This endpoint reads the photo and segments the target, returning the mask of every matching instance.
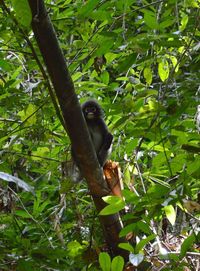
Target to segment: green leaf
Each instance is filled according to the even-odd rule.
[[[186,155],[184,152],[183,154],[179,154],[172,159],[171,164],[171,169],[174,174],[177,172],[181,171],[187,161]]]
[[[140,252],[146,244],[148,244],[151,240],[155,239],[156,235],[154,234],[151,235],[147,237],[148,238],[143,239],[138,243],[137,244],[135,248],[135,252],[136,254]]]
[[[108,22],[106,21],[111,21],[112,18],[110,12],[104,11],[105,10],[100,10],[98,11],[94,11],[89,14],[89,17],[95,19],[93,20],[104,21]]]
[[[51,201],[48,199],[46,200],[42,202],[41,201],[39,207],[38,205],[36,210],[34,207],[34,212],[33,213],[35,217],[40,216],[40,215],[47,207],[47,206],[51,204]]]
[[[168,186],[165,186],[163,182],[163,185],[159,184],[155,184],[149,187],[148,192],[147,190],[147,195],[151,198],[158,199],[166,197],[167,193],[170,191],[170,187],[167,183]],[[155,181],[156,183],[157,179],[155,179]],[[153,179],[154,181],[154,178],[152,178]]]
[[[111,267],[111,259],[108,253],[104,252],[103,252],[99,254],[99,260],[100,266],[103,271],[110,271]]]
[[[9,61],[2,59],[0,59],[0,66],[2,70],[6,71],[10,71],[11,67],[10,63],[9,62]]]
[[[146,67],[143,72],[143,74],[147,84],[150,85],[152,82],[152,77],[153,77],[151,68],[150,67]]]
[[[143,232],[147,234],[150,234],[151,232],[149,225],[145,222],[143,221],[138,221],[136,224],[138,229]]]
[[[109,73],[107,71],[103,71],[103,73],[101,75],[101,79],[104,84],[108,85],[109,83]]]
[[[196,235],[192,234],[190,236],[185,239],[181,246],[181,251],[180,256],[182,260],[183,256],[184,258],[187,252],[191,247],[195,241],[195,236]]]
[[[110,196],[104,196],[103,199],[107,204],[116,204],[123,199],[121,199],[121,198],[117,196],[113,196],[109,195]]]
[[[178,61],[176,57],[174,56],[169,56],[170,59],[172,63],[174,68],[175,68],[175,72],[178,72],[179,65],[177,65]]]
[[[124,170],[123,182],[127,185],[129,185],[131,181],[131,179],[132,167],[128,164]]]
[[[115,53],[109,52],[107,53],[106,53],[105,57],[108,64],[112,63],[113,61],[114,60],[119,57],[119,55]]]
[[[165,206],[164,208],[165,214],[166,212],[166,216],[173,227],[174,223],[175,224],[176,217],[176,213],[174,207],[171,205],[167,205],[169,206]]]
[[[81,72],[77,72],[73,74],[72,77],[73,82],[80,80],[83,76],[83,75],[87,73]]]
[[[159,29],[159,25],[156,18],[156,14],[151,13],[147,11],[145,11],[144,16],[144,20],[147,26],[148,26],[152,29]]]
[[[199,156],[196,156],[193,161],[187,163],[187,171],[189,175],[190,173],[190,175],[196,172],[199,172]]]
[[[174,24],[174,19],[169,19],[167,20],[166,20],[160,23],[159,25],[160,29],[163,29],[168,27]]]
[[[33,160],[37,161],[41,159],[43,157],[44,157],[49,154],[50,151],[49,148],[45,147],[38,147],[37,150],[32,152],[33,156],[32,157]]]
[[[112,260],[111,267],[111,271],[123,271],[124,264],[124,260],[123,257],[119,256],[117,256]]]
[[[130,252],[134,252],[134,249],[132,245],[128,243],[120,243],[118,246],[121,248]]]
[[[37,110],[36,106],[30,103],[26,109],[18,112],[19,117],[20,116],[22,121],[26,121],[26,125],[30,125],[35,124],[37,120],[36,116],[36,112]]]
[[[55,259],[57,261],[59,259],[63,259],[61,258],[66,257],[66,251],[62,250],[64,249],[57,248],[53,249],[55,248],[48,247],[48,250],[46,246],[41,246],[38,248],[33,248],[31,251],[31,256],[32,256],[36,259],[38,257],[44,260],[44,259],[48,259],[50,260]],[[73,243],[75,243],[74,241]]]
[[[32,17],[32,16],[29,4],[28,5],[28,0],[11,0],[12,2],[13,7],[16,13],[16,15],[18,22],[22,25],[26,27],[29,27],[31,23]]]
[[[160,77],[163,82],[168,78],[169,74],[169,68],[168,61],[165,59],[163,59],[163,60],[159,62],[158,67],[158,72]]]
[[[16,210],[15,213],[15,215],[23,218],[32,218],[32,216],[30,214],[23,210]]]
[[[98,47],[100,47],[96,50],[95,55],[100,57],[100,56],[104,55],[110,51],[110,50],[113,46],[114,42],[114,38],[110,37],[108,37],[101,35],[100,37],[99,35],[98,43]]]
[[[70,257],[75,257],[79,256],[82,252],[84,248],[84,246],[79,243],[79,242],[75,240],[76,241],[72,241],[68,243],[67,247],[68,253]]]
[[[186,27],[188,22],[188,18],[189,19],[187,14],[184,13],[181,20],[180,31],[183,31]]]
[[[183,132],[185,131],[181,131],[174,129],[171,130],[171,135],[175,135],[177,138],[178,143],[180,144],[184,144],[188,143],[188,137],[187,133]]]
[[[82,16],[86,17],[90,15],[90,14],[94,9],[99,2],[98,0],[90,0],[86,2],[83,3],[85,4],[80,7],[82,8],[79,8],[78,13]]]
[[[135,232],[136,227],[136,223],[131,223],[133,224],[129,224],[123,228],[122,229],[120,232],[119,236],[121,237],[125,236],[131,232]]]
[[[131,54],[125,57],[121,63],[120,62],[118,67],[120,72],[125,72],[136,62],[137,54],[133,53],[134,54]]]
[[[123,209],[124,209],[125,205],[125,203],[123,199],[119,197],[115,196],[106,196],[108,197],[103,197],[103,200],[108,203],[110,204],[104,208],[99,214],[102,215],[107,215],[114,214],[118,212]]]
[[[35,270],[34,263],[30,261],[32,260],[30,259],[19,259],[17,262],[16,270],[25,271],[30,270],[28,271],[33,271]]]
[[[111,207],[106,209],[105,207],[106,211],[105,209],[103,213],[102,211],[102,215],[107,215],[114,214],[124,209],[125,208],[125,204],[123,201],[121,204],[115,205],[111,205],[109,206]]]

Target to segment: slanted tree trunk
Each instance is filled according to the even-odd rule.
[[[51,80],[62,112],[65,124],[65,128],[73,146],[77,159],[79,160],[82,174],[86,178],[89,190],[93,198],[97,211],[102,210],[106,204],[101,198],[101,197],[109,194],[109,190],[103,176],[103,172],[99,165],[96,154],[94,150],[86,124],[85,120],[82,114],[80,106],[75,92],[73,83],[67,68],[66,62],[57,40],[55,32],[46,10],[43,0],[29,0],[29,4],[32,12],[32,28],[37,42],[46,66]],[[122,228],[119,214],[114,214],[116,215],[101,216],[100,219],[106,241],[114,255],[121,255],[127,259],[128,253],[124,250],[118,248],[118,244],[124,240],[119,238],[119,233]]]

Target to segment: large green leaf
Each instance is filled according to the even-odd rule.
[[[21,24],[26,27],[30,27],[31,22],[32,18],[32,16],[30,8],[28,2],[28,0],[19,0],[21,1],[15,0],[11,0],[12,2],[13,7],[16,13],[16,16],[20,24]]]
[[[123,271],[124,264],[124,260],[122,256],[117,256],[113,258],[111,265],[111,271]]]
[[[101,252],[99,255],[99,261],[102,271],[110,271],[111,265],[111,260],[109,254],[105,252]]]
[[[125,205],[125,203],[123,199],[119,197],[115,196],[106,196],[108,197],[103,197],[104,201],[109,204],[109,205],[104,208],[99,214],[102,215],[107,215],[114,214],[118,212],[123,209],[124,209]]]
[[[163,60],[159,61],[158,66],[158,73],[160,77],[163,82],[167,80],[169,76],[169,68],[168,61],[165,59],[161,59]]]
[[[181,251],[180,256],[182,260],[183,256],[184,258],[186,254],[193,244],[194,244],[195,240],[195,236],[196,235],[192,234],[191,235],[187,237],[184,241],[181,246]]]
[[[164,208],[165,214],[166,212],[166,216],[173,227],[174,223],[175,224],[176,217],[176,213],[174,207],[171,205],[167,205],[169,206],[165,206]]]

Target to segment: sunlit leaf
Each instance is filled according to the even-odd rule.
[[[153,77],[151,68],[150,67],[146,67],[143,72],[144,76],[144,78],[145,78],[148,85],[150,85],[152,82],[152,77]]]
[[[164,59],[158,63],[158,73],[160,77],[163,82],[168,78],[169,74],[169,67],[168,63],[166,59]]]
[[[188,22],[188,18],[189,19],[187,14],[183,14],[181,21],[180,30],[183,31],[185,29]]]
[[[122,256],[117,256],[112,260],[111,267],[111,271],[123,271],[124,264],[124,260]]]
[[[125,207],[125,203],[123,199],[119,197],[115,196],[108,196],[103,198],[104,201],[109,204],[109,205],[104,208],[99,214],[102,215],[107,215],[116,213],[121,210]]]
[[[167,205],[169,206],[165,206],[164,209],[166,216],[173,227],[174,223],[175,225],[176,217],[176,213],[174,207],[171,205]]]
[[[111,267],[111,259],[108,253],[104,252],[101,252],[99,255],[99,261],[102,271],[110,271]]]
[[[67,244],[67,247],[68,253],[70,256],[71,257],[78,257],[76,256],[80,255],[84,248],[84,246],[82,246],[79,242],[75,240],[76,241],[72,241]]]

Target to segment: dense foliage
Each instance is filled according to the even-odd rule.
[[[141,260],[142,270],[159,270],[154,268],[158,265],[168,270],[195,270],[195,257],[200,257],[198,253],[200,198],[199,194],[200,180],[199,160],[200,147],[199,140],[200,122],[197,110],[200,99],[200,71],[199,67],[200,31],[199,0],[177,1],[173,0],[149,2],[150,1],[122,0],[99,1],[63,0],[55,1],[45,0],[46,5],[74,82],[77,94],[81,102],[91,97],[97,99],[104,109],[107,123],[114,136],[114,144],[111,159],[119,162],[123,173],[124,197],[129,212],[123,215],[124,226],[122,237],[133,231],[139,241],[135,248],[124,245],[131,253],[130,261],[134,263]],[[30,26],[31,16],[27,0],[0,1],[0,189],[0,270],[99,270],[98,257],[103,241],[97,213],[94,209],[85,182],[75,185],[64,177],[63,164],[70,160],[70,142],[62,126],[49,94],[52,89]],[[100,265],[103,270],[122,270],[123,264],[110,263],[108,254],[100,254]],[[172,251],[177,253],[167,255],[168,261],[151,260],[153,255],[163,254]],[[115,212],[118,208],[118,200],[112,199],[108,212]],[[7,174],[17,177],[11,180]],[[148,251],[148,257],[141,256]],[[192,250],[196,256],[191,257]]]

